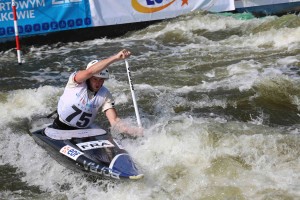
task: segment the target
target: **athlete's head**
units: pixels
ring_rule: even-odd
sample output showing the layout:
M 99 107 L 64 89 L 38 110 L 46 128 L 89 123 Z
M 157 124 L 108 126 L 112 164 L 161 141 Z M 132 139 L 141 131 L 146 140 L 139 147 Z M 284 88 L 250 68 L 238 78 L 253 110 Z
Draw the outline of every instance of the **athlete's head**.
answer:
M 85 82 L 87 82 L 88 89 L 94 92 L 97 92 L 102 86 L 104 82 L 104 80 L 109 78 L 109 73 L 108 69 L 105 69 L 100 72 L 96 74 L 95 74 Z M 90 68 L 90 67 L 98 62 L 98 60 L 94 60 L 89 63 L 88 64 L 86 69 Z

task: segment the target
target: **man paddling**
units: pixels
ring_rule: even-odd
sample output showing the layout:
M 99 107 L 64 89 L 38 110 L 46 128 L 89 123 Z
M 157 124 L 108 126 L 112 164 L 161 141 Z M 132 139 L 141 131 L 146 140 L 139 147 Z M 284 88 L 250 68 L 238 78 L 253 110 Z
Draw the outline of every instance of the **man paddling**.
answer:
M 100 108 L 105 114 L 112 128 L 120 132 L 134 136 L 138 136 L 142 135 L 142 129 L 137 127 L 131 126 L 121 120 L 118 116 L 114 106 L 114 101 L 111 94 L 107 88 L 103 86 L 104 81 L 109 78 L 109 73 L 107 68 L 113 63 L 130 57 L 131 52 L 125 49 L 110 57 L 100 61 L 96 60 L 91 61 L 87 66 L 86 69 L 75 72 L 70 75 L 68 82 L 62 95 L 59 99 L 57 113 L 58 111 L 58 116 L 53 123 L 53 128 L 65 130 L 71 130 L 84 128 L 88 128 L 93 123 Z

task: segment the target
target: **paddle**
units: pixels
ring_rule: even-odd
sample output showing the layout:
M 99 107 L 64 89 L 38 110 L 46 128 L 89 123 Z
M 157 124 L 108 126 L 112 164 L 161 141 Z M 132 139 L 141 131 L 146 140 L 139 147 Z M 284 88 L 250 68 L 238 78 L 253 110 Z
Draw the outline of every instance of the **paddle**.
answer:
M 131 92 L 132 96 L 133 103 L 134 107 L 137 120 L 138 126 L 141 127 L 142 127 L 141 121 L 140 118 L 137 104 L 135 96 L 134 89 L 132 82 L 130 70 L 130 67 L 127 60 L 125 58 L 125 63 L 127 71 L 128 78 Z
M 45 117 L 50 118 L 53 116 L 53 115 L 57 113 L 57 110 L 54 111 Z

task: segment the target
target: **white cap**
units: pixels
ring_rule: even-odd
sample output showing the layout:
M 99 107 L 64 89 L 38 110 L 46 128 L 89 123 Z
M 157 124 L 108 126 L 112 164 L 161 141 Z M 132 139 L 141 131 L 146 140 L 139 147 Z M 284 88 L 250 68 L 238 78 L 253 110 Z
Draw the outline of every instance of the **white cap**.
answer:
M 101 78 L 108 79 L 109 77 L 109 73 L 108 69 L 106 69 L 102 70 L 102 71 L 98 73 L 93 75 L 93 76 Z M 98 60 L 92 60 L 94 61 L 89 62 L 86 68 L 86 69 L 90 68 L 90 67 L 100 61 Z

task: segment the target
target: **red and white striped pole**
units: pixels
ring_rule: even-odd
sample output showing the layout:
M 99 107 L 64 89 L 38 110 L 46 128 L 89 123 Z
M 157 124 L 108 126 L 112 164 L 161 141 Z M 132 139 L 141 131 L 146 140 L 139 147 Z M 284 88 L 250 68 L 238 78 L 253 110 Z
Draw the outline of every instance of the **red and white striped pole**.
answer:
M 18 25 L 17 20 L 16 5 L 15 0 L 12 0 L 12 6 L 14 21 L 15 38 L 16 42 L 16 46 L 18 61 L 19 65 L 21 65 L 22 64 L 21 59 L 21 54 L 20 47 L 19 36 Z

